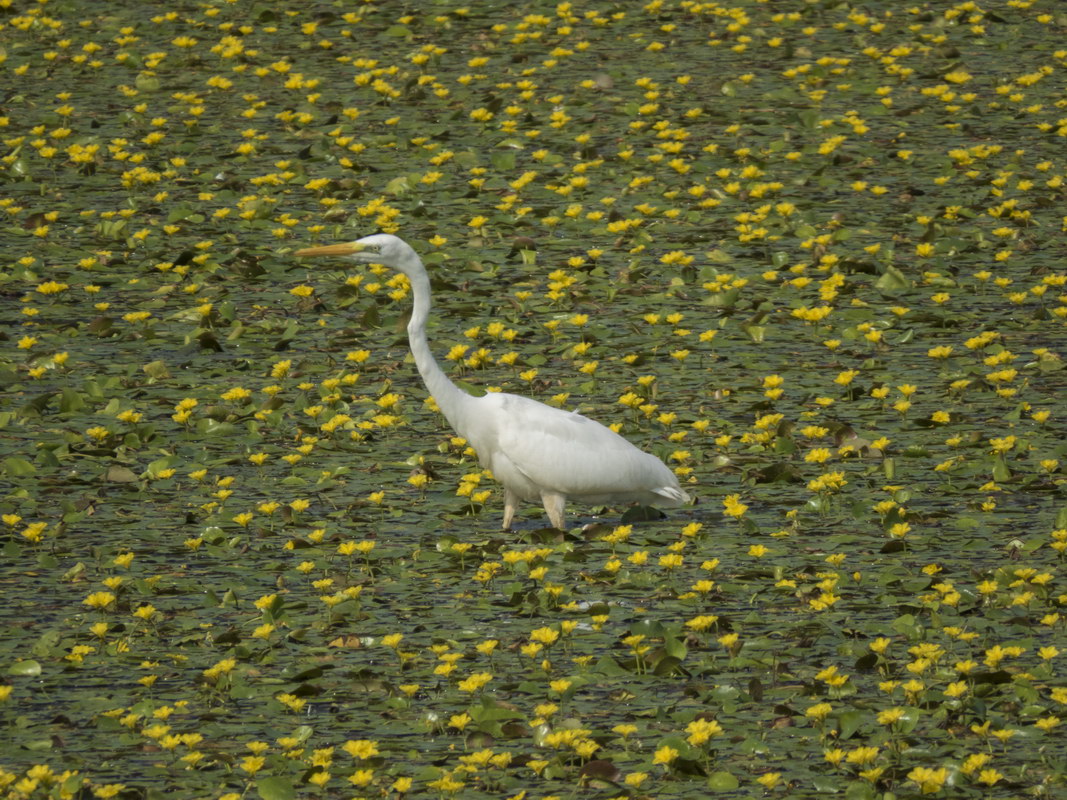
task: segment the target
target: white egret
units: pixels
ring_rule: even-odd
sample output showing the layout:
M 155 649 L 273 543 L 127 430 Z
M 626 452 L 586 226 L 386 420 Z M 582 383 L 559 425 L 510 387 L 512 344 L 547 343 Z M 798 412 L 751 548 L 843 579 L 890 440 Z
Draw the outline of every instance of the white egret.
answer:
M 520 501 L 542 503 L 553 526 L 564 530 L 564 506 L 568 500 L 580 503 L 609 505 L 620 503 L 675 506 L 689 501 L 673 472 L 657 457 L 647 454 L 610 429 L 576 412 L 567 412 L 518 395 L 491 392 L 476 398 L 454 384 L 435 361 L 426 338 L 426 324 L 431 305 L 431 289 L 428 274 L 416 252 L 404 241 L 390 234 L 376 234 L 351 242 L 297 250 L 296 256 L 318 257 L 331 256 L 362 263 L 378 263 L 402 273 L 410 280 L 414 308 L 407 328 L 411 352 L 424 383 L 453 429 L 472 445 L 481 463 L 505 487 L 503 529 L 509 529 Z

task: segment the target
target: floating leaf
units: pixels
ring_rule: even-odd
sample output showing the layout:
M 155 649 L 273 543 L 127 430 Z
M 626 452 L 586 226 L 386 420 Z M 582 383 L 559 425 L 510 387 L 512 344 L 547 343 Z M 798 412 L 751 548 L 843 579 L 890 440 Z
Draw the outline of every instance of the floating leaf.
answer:
M 278 776 L 272 776 L 260 779 L 255 782 L 256 789 L 259 795 L 262 800 L 294 800 L 297 794 L 292 781 Z
M 32 463 L 23 458 L 13 456 L 9 456 L 2 461 L 4 474 L 10 478 L 27 477 L 33 476 L 36 472 L 36 469 Z
M 8 667 L 7 674 L 12 676 L 23 677 L 36 677 L 41 675 L 43 671 L 40 663 L 34 660 L 21 660 L 13 663 Z

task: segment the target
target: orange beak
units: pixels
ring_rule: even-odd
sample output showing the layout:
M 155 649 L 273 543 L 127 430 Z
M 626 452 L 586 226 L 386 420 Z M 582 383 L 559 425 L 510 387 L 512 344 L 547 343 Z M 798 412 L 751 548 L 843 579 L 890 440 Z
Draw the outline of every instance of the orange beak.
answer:
M 349 242 L 330 245 L 306 248 L 298 250 L 293 254 L 299 257 L 344 256 L 359 252 L 363 250 L 364 246 L 357 242 Z

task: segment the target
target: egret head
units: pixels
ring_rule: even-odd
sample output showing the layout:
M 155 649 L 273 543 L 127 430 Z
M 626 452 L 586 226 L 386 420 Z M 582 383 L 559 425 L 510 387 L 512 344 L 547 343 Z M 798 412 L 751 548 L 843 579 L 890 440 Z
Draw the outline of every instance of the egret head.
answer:
M 295 255 L 301 257 L 314 257 L 333 256 L 360 263 L 378 263 L 399 271 L 411 277 L 411 269 L 421 269 L 421 264 L 416 253 L 406 242 L 395 236 L 388 234 L 374 234 L 355 241 L 325 246 L 307 248 L 296 251 Z

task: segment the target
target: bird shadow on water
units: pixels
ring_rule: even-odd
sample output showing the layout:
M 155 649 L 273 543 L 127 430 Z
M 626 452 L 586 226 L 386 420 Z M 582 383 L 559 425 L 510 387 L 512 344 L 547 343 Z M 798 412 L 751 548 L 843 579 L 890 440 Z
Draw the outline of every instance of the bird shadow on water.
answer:
M 629 507 L 620 514 L 609 510 L 602 514 L 587 514 L 574 516 L 564 531 L 546 525 L 543 517 L 532 517 L 527 520 L 516 519 L 512 524 L 510 531 L 501 532 L 521 537 L 545 541 L 579 531 L 583 538 L 587 538 L 592 535 L 609 533 L 617 526 L 650 523 L 659 523 L 674 519 L 687 523 L 697 519 L 697 515 L 691 511 L 687 514 L 675 508 L 671 515 L 651 506 L 634 505 Z

